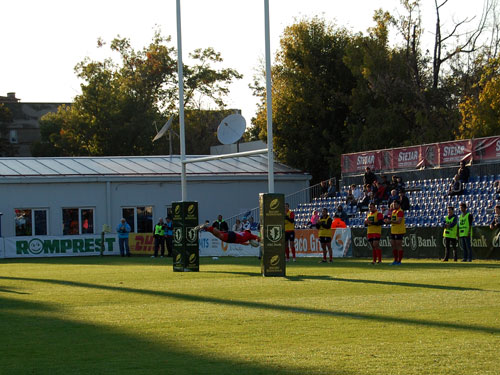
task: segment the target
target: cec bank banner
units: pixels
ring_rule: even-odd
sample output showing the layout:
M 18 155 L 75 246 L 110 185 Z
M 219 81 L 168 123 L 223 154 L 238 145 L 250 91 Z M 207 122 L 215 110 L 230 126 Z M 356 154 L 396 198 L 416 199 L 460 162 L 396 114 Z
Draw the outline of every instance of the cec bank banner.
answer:
M 83 235 L 79 236 L 38 236 L 8 237 L 4 238 L 4 258 L 22 258 L 45 257 L 78 256 L 92 256 L 101 255 L 101 250 L 103 255 L 118 255 L 119 253 L 117 238 L 113 235 L 105 237 L 103 242 L 100 235 Z

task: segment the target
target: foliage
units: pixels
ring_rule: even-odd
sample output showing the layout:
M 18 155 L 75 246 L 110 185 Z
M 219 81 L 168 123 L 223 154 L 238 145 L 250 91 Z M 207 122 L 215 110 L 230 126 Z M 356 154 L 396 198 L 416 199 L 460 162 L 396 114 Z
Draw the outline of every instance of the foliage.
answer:
M 42 141 L 33 147 L 33 155 L 136 155 L 153 154 L 165 152 L 165 147 L 161 142 L 153 145 L 152 140 L 156 133 L 155 124 L 163 124 L 170 115 L 178 106 L 178 92 L 177 61 L 174 48 L 169 46 L 170 38 L 163 38 L 157 30 L 150 45 L 138 51 L 133 49 L 129 39 L 117 37 L 110 44 L 111 51 L 118 53 L 120 60 L 118 64 L 110 58 L 100 61 L 92 61 L 86 58 L 75 67 L 76 74 L 83 82 L 81 86 L 82 94 L 77 96 L 71 106 L 59 108 L 58 113 L 45 115 L 41 121 Z M 218 107 L 224 107 L 224 97 L 228 92 L 228 86 L 234 79 L 242 78 L 234 69 L 218 69 L 211 67 L 222 62 L 221 56 L 211 48 L 195 50 L 190 56 L 194 62 L 193 66 L 184 66 L 185 90 L 185 109 L 197 109 L 203 101 L 212 101 Z M 107 45 L 100 39 L 97 46 L 102 47 Z
M 319 18 L 303 20 L 285 29 L 280 44 L 281 48 L 276 57 L 276 63 L 272 70 L 273 78 L 273 135 L 275 154 L 280 161 L 311 173 L 317 178 L 323 179 L 338 171 L 340 153 L 343 148 L 342 127 L 348 112 L 348 98 L 353 87 L 353 77 L 342 60 L 349 41 L 349 33 L 341 28 L 337 30 Z M 250 131 L 264 140 L 267 136 L 267 128 L 265 106 L 262 85 L 256 82 L 255 92 L 261 92 L 261 104 L 259 112 L 253 122 L 256 127 Z
M 485 66 L 479 82 L 474 85 L 477 90 L 477 94 L 465 97 L 464 101 L 460 105 L 460 109 L 462 117 L 460 128 L 460 135 L 464 138 L 482 137 L 496 135 L 500 134 L 500 57 L 492 60 Z

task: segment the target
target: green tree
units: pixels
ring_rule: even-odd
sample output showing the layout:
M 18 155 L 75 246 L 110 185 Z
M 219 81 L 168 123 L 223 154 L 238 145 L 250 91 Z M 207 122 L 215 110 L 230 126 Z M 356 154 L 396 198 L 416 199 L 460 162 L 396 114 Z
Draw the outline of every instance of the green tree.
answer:
M 469 138 L 490 136 L 499 134 L 500 130 L 500 56 L 495 59 L 491 59 L 484 69 L 480 80 L 475 86 L 477 89 L 477 95 L 466 96 L 460 105 L 460 110 L 462 118 L 459 133 L 460 138 Z
M 275 152 L 278 160 L 294 167 L 307 171 L 312 174 L 315 180 L 325 179 L 332 175 L 339 173 L 340 155 L 343 150 L 344 140 L 342 134 L 343 125 L 348 113 L 348 99 L 354 83 L 351 73 L 342 60 L 350 40 L 350 34 L 344 29 L 336 28 L 319 18 L 303 20 L 286 28 L 281 38 L 280 45 L 272 71 L 273 85 L 272 89 L 273 99 L 273 139 Z M 252 119 L 254 127 L 246 135 L 250 138 L 258 134 L 259 138 L 265 140 L 267 136 L 266 105 L 263 87 L 263 77 L 254 84 L 254 94 L 262 98 L 256 118 Z
M 117 37 L 110 44 L 110 49 L 119 55 L 119 63 L 110 58 L 100 61 L 92 61 L 87 58 L 75 67 L 76 74 L 83 82 L 81 86 L 82 94 L 75 97 L 74 103 L 68 107 L 60 107 L 57 113 L 44 116 L 41 120 L 42 141 L 32 148 L 34 156 L 47 155 L 136 155 L 165 153 L 165 143 L 151 144 L 156 132 L 154 124 L 164 123 L 166 118 L 178 108 L 178 92 L 177 61 L 174 48 L 168 45 L 170 38 L 163 38 L 157 30 L 154 36 L 152 42 L 141 50 L 133 50 L 129 39 Z M 211 48 L 195 50 L 190 56 L 195 64 L 184 66 L 185 92 L 185 109 L 196 109 L 204 101 L 210 101 L 218 107 L 224 107 L 224 97 L 228 92 L 228 86 L 234 80 L 242 77 L 233 69 L 219 69 L 212 66 L 223 62 L 221 56 Z M 98 46 L 103 47 L 107 44 L 99 39 Z

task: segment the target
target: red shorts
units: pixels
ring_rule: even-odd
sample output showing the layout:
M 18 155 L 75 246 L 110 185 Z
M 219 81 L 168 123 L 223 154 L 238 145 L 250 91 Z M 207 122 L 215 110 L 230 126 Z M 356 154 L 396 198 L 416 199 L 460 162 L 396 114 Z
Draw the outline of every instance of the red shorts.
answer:
M 379 240 L 380 240 L 381 236 L 380 234 L 376 233 L 369 233 L 371 234 L 367 234 L 368 241 Z

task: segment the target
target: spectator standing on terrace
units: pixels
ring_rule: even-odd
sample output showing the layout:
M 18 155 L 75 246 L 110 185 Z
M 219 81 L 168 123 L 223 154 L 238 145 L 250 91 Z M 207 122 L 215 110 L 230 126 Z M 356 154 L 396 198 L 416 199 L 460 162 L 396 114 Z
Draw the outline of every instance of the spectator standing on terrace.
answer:
M 470 171 L 466 164 L 464 160 L 461 160 L 459 164 L 459 168 L 457 172 L 458 178 L 462 183 L 466 183 L 469 181 L 470 175 Z
M 326 179 L 325 181 L 320 181 L 320 197 L 326 197 L 328 193 L 328 187 Z
M 458 254 L 457 249 L 458 225 L 458 221 L 457 217 L 454 212 L 454 207 L 449 205 L 448 210 L 448 214 L 445 218 L 443 236 L 445 240 L 445 253 L 443 261 L 448 261 L 450 253 L 450 248 L 453 248 L 453 255 L 454 261 L 457 261 Z
M 293 263 L 296 261 L 296 255 L 294 242 L 295 238 L 295 230 L 294 232 L 295 226 L 294 222 L 295 220 L 295 213 L 289 209 L 289 204 L 285 203 L 285 237 L 286 253 L 285 251 L 286 259 L 287 263 L 290 258 L 290 251 L 291 249 Z
M 410 210 L 410 205 L 409 198 L 406 196 L 405 191 L 404 189 L 403 189 L 399 191 L 399 198 L 401 209 L 404 211 L 406 211 Z
M 392 191 L 391 189 L 391 194 L 388 198 L 388 204 L 390 208 L 392 204 L 392 203 L 397 200 L 399 200 L 399 196 L 397 192 L 397 190 L 393 189 Z
M 120 255 L 123 257 L 125 256 L 130 257 L 129 240 L 129 234 L 131 230 L 131 229 L 130 225 L 126 222 L 125 218 L 122 218 L 116 229 L 118 234 L 119 242 Z
M 381 263 L 382 255 L 382 251 L 379 246 L 379 243 L 381 236 L 382 225 L 384 224 L 384 217 L 382 213 L 378 212 L 374 203 L 372 202 L 369 206 L 369 211 L 365 220 L 365 226 L 367 226 L 367 238 L 371 246 L 372 250 L 373 259 L 372 264 Z
M 365 173 L 363 179 L 364 186 L 365 185 L 372 185 L 374 181 L 377 181 L 377 178 L 375 174 L 371 171 L 370 167 L 366 167 L 365 169 Z
M 385 220 L 387 224 L 391 223 L 391 243 L 393 251 L 394 259 L 392 265 L 400 265 L 403 257 L 403 247 L 402 249 L 403 238 L 406 231 L 404 213 L 400 206 L 400 202 L 396 199 L 392 204 L 393 209 L 389 220 Z
M 383 185 L 378 183 L 378 181 L 376 181 L 373 183 L 374 187 L 374 200 L 376 204 L 380 204 L 382 201 L 386 200 L 386 191 L 385 193 L 386 187 Z
M 223 220 L 222 215 L 219 214 L 217 220 L 213 222 L 212 226 L 222 232 L 227 232 L 229 231 L 228 224 Z
M 331 245 L 332 235 L 332 228 L 331 230 L 332 220 L 328 214 L 328 210 L 325 208 L 322 209 L 322 214 L 316 226 L 319 231 L 318 233 L 319 239 L 323 253 L 323 258 L 319 263 L 327 263 L 327 250 L 329 255 L 329 262 L 332 263 L 333 259 L 332 249 Z
M 472 262 L 472 249 L 471 245 L 472 231 L 473 216 L 467 209 L 466 202 L 461 202 L 459 205 L 461 213 L 459 217 L 459 242 L 464 254 L 462 261 L 465 262 Z
M 354 184 L 352 184 L 351 187 L 352 192 L 355 199 L 356 203 L 361 199 L 363 195 L 363 191 L 358 187 Z
M 331 198 L 336 196 L 336 191 L 335 182 L 333 178 L 331 178 L 328 182 L 328 188 L 326 196 L 327 197 Z
M 462 195 L 464 192 L 463 183 L 459 180 L 459 176 L 457 175 L 455 175 L 448 190 L 448 196 L 455 196 Z
M 240 219 L 236 219 L 235 222 L 232 227 L 232 231 L 237 232 L 243 231 L 242 230 L 242 224 Z

